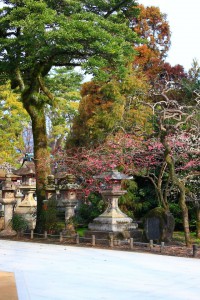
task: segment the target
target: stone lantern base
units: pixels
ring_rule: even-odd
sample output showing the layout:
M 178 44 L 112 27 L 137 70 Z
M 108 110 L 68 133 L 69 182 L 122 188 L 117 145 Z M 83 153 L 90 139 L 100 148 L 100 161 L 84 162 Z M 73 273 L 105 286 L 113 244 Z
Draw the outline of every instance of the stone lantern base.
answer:
M 102 214 L 98 217 L 94 219 L 92 223 L 90 223 L 88 227 L 89 231 L 88 230 L 87 235 L 91 233 L 95 235 L 102 236 L 109 236 L 110 234 L 114 235 L 114 237 L 120 236 L 126 238 L 130 238 L 132 234 L 132 231 L 136 230 L 138 228 L 138 224 L 135 222 L 120 210 L 118 206 L 118 198 L 122 195 L 126 193 L 126 191 L 119 190 L 115 191 L 111 190 L 106 190 L 102 192 L 102 194 L 104 198 L 108 199 L 108 206 L 104 213 Z
M 34 198 L 33 197 L 33 190 L 29 190 L 26 195 L 24 200 L 18 205 L 15 211 L 15 214 L 22 215 L 27 222 L 28 228 L 30 230 L 34 230 L 36 225 L 36 218 L 37 204 Z
M 6 237 L 13 236 L 17 235 L 17 232 L 13 230 L 11 229 L 13 228 L 9 228 L 2 230 L 0 233 L 0 237 Z
M 108 216 L 108 218 L 102 215 L 97 218 L 91 223 L 89 224 L 88 228 L 91 230 L 97 231 L 112 232 L 119 232 L 130 231 L 135 229 L 138 227 L 137 223 L 133 222 L 134 221 L 130 218 L 126 216 L 127 217 L 112 217 L 112 218 Z

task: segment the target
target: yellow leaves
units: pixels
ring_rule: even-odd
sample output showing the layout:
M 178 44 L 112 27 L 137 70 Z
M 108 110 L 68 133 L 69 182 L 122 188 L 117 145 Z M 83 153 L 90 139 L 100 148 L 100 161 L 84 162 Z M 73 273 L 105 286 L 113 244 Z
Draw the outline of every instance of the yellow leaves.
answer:
M 12 115 L 16 117 L 19 113 L 28 118 L 28 115 L 26 111 L 23 107 L 23 106 L 22 102 L 20 102 L 18 94 L 11 91 L 9 82 L 8 84 L 1 86 L 0 87 L 0 101 L 5 101 L 4 108 L 5 106 L 4 110 L 12 111 Z M 0 113 L 2 113 L 1 111 Z
M 4 85 L 0 87 L 0 137 L 1 135 L 0 144 L 0 164 L 3 162 L 8 162 L 12 164 L 12 165 L 16 163 L 18 158 L 21 157 L 21 153 L 24 148 L 24 143 L 22 133 L 24 128 L 28 123 L 30 119 L 28 115 L 24 109 L 22 104 L 19 100 L 18 94 L 11 91 L 9 83 Z

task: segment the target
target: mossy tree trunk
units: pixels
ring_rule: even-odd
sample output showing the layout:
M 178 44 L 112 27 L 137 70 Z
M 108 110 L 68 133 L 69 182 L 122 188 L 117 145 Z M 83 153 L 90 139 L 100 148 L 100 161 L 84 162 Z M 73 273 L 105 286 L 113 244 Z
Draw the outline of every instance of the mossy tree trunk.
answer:
M 196 212 L 196 237 L 199 238 L 200 238 L 200 205 L 198 204 L 197 203 Z
M 163 186 L 163 176 L 166 169 L 167 164 L 168 163 L 164 162 L 161 167 L 157 178 L 155 175 L 153 176 L 150 174 L 143 177 L 147 177 L 152 183 L 155 189 L 156 194 L 158 201 L 159 206 L 162 206 L 167 213 L 169 210 L 169 204 L 167 198 L 167 196 L 169 179 L 168 177 L 167 183 L 164 190 L 163 189 L 162 184 Z
M 22 100 L 25 108 L 29 114 L 31 118 L 32 122 L 32 126 L 34 145 L 34 159 L 36 171 L 36 183 L 37 205 L 37 214 L 36 231 L 40 231 L 42 227 L 42 223 L 41 214 L 43 207 L 43 201 L 45 198 L 45 185 L 47 176 L 50 174 L 50 154 L 48 148 L 47 136 L 46 127 L 46 120 L 44 110 L 44 103 L 42 106 L 41 101 L 37 105 L 37 97 L 39 97 L 38 88 L 36 85 L 36 88 L 31 90 L 30 89 L 25 91 L 22 96 Z
M 169 173 L 171 180 L 174 185 L 178 187 L 180 195 L 179 198 L 179 203 L 182 213 L 182 217 L 184 230 L 186 246 L 190 246 L 191 245 L 191 241 L 189 225 L 189 221 L 188 208 L 186 204 L 186 188 L 184 182 L 176 175 L 175 168 L 175 164 L 172 157 L 172 152 L 170 147 L 166 139 L 167 133 L 166 135 L 166 131 L 162 131 L 161 138 L 161 142 L 163 145 L 165 150 L 164 157 L 169 169 Z

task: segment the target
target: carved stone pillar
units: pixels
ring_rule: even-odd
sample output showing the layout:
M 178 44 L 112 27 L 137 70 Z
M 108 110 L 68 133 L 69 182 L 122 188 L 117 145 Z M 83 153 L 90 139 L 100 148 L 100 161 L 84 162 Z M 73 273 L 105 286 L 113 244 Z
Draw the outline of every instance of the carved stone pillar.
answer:
M 11 236 L 16 235 L 16 233 L 13 229 L 12 231 L 11 221 L 13 216 L 13 207 L 16 202 L 15 197 L 15 187 L 11 179 L 11 176 L 8 174 L 7 173 L 5 182 L 2 188 L 2 198 L 0 201 L 4 206 L 4 230 L 0 232 L 0 236 Z
M 24 199 L 17 207 L 15 211 L 16 214 L 22 215 L 27 222 L 28 224 L 28 229 L 33 230 L 31 229 L 35 229 L 36 221 L 36 215 L 37 203 L 34 198 L 33 195 L 35 191 L 35 189 L 31 189 L 30 187 L 30 189 L 26 191 L 26 194 Z

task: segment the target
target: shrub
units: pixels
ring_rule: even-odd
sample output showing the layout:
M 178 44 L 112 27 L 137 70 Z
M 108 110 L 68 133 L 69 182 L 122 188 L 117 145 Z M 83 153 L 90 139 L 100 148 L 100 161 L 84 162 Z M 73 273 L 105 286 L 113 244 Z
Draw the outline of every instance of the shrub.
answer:
M 28 223 L 26 219 L 25 219 L 23 215 L 15 214 L 14 213 L 12 220 L 11 219 L 12 229 L 14 230 L 18 233 L 22 231 L 27 229 L 28 225 Z

